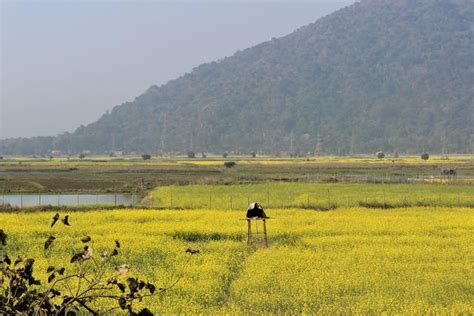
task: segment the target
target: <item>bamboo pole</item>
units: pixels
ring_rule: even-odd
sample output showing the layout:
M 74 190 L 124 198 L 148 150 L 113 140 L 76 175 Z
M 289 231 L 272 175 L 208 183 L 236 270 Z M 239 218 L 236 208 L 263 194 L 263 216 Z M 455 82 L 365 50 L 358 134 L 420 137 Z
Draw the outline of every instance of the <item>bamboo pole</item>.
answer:
M 256 218 L 255 222 L 256 230 L 256 236 L 255 241 L 258 246 L 258 221 Z
M 264 237 L 265 247 L 268 247 L 267 230 L 266 227 L 266 220 L 267 219 L 263 218 L 263 231 Z
M 247 219 L 248 226 L 247 237 L 247 245 L 250 246 L 251 244 L 251 237 L 252 233 L 251 230 L 251 223 L 250 219 Z

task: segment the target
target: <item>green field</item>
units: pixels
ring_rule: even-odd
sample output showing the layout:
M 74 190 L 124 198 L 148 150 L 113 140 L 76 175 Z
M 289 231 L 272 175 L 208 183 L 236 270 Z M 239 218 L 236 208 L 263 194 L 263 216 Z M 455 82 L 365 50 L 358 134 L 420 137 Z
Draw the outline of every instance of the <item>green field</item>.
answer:
M 474 206 L 474 185 L 407 184 L 341 183 L 266 183 L 264 184 L 234 185 L 207 185 L 167 186 L 159 187 L 150 193 L 145 203 L 157 207 L 193 209 L 197 208 L 218 209 L 245 209 L 250 202 L 257 201 L 266 207 L 277 208 L 287 207 L 322 209 L 330 207 L 351 207 L 365 204 L 383 204 L 389 206 Z
M 43 243 L 50 233 L 49 224 L 53 213 L 11 214 L 0 214 L 1 227 L 9 234 L 9 253 L 37 257 L 36 275 L 46 277 L 44 271 L 48 265 L 64 265 L 69 269 L 74 268 L 70 263 L 53 261 L 56 254 L 70 254 L 72 248 L 82 247 L 76 239 L 86 235 L 92 236 L 96 254 L 119 238 L 122 243 L 121 255 L 114 260 L 113 265 L 127 263 L 131 265 L 131 273 L 153 281 L 159 286 L 169 284 L 178 276 L 184 277 L 175 287 L 161 297 L 150 298 L 142 302 L 158 313 L 218 313 L 259 314 L 263 313 L 372 314 L 474 314 L 474 280 L 473 276 L 474 252 L 474 224 L 472 208 L 433 208 L 413 207 L 408 209 L 374 210 L 359 208 L 344 208 L 329 212 L 319 212 L 299 209 L 273 210 L 267 212 L 274 219 L 268 220 L 269 248 L 257 247 L 248 248 L 245 243 L 246 223 L 240 220 L 244 215 L 243 211 L 217 210 L 169 211 L 133 210 L 78 212 L 71 214 L 71 228 L 59 226 L 52 229 L 58 240 L 47 253 L 43 249 Z M 189 246 L 202 250 L 184 269 L 186 258 L 184 250 Z
M 64 192 L 126 192 L 147 191 L 157 186 L 199 184 L 241 184 L 262 183 L 278 181 L 299 182 L 319 182 L 330 181 L 332 177 L 344 182 L 402 182 L 468 184 L 474 184 L 474 156 L 433 156 L 427 161 L 423 161 L 417 156 L 403 156 L 399 158 L 378 159 L 374 156 L 289 158 L 267 157 L 250 158 L 241 156 L 196 158 L 192 159 L 181 157 L 155 157 L 146 161 L 136 156 L 116 157 L 92 156 L 81 159 L 74 157 L 59 157 L 51 159 L 38 157 L 4 157 L 0 162 L 0 192 L 12 193 L 17 192 L 27 193 Z M 445 168 L 456 168 L 459 176 L 448 179 L 440 178 L 440 171 Z M 237 165 L 233 168 L 227 168 L 223 165 L 225 161 L 234 161 Z

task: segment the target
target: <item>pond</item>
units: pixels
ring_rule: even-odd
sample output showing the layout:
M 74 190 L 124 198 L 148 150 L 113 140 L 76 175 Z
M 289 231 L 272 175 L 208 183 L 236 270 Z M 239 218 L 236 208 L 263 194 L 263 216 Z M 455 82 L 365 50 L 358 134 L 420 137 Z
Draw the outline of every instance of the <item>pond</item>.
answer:
M 133 194 L 0 194 L 0 205 L 9 204 L 12 206 L 23 207 L 30 206 L 53 205 L 67 206 L 88 205 L 133 205 L 140 202 L 140 196 Z

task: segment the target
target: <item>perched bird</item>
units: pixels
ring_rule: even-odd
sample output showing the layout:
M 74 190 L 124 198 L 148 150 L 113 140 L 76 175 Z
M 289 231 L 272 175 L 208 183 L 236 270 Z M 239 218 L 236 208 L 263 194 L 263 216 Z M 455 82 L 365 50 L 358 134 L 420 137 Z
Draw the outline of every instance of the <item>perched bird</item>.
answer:
M 51 223 L 51 227 L 53 227 L 59 219 L 60 217 L 59 213 L 57 213 L 53 216 L 52 220 L 53 218 L 53 222 Z

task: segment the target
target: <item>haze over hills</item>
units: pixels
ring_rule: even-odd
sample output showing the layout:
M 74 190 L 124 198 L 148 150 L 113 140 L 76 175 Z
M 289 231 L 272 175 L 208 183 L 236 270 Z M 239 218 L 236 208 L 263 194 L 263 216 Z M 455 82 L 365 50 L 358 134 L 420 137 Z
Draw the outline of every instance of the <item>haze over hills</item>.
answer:
M 474 2 L 469 0 L 365 0 L 333 13 L 282 38 L 276 38 L 213 63 L 200 65 L 190 73 L 159 87 L 153 86 L 133 101 L 117 106 L 94 123 L 79 127 L 76 131 L 53 137 L 38 137 L 27 139 L 0 140 L 0 154 L 44 154 L 54 150 L 72 153 L 88 150 L 99 153 L 114 151 L 132 151 L 154 153 L 198 151 L 213 152 L 245 152 L 256 151 L 270 153 L 289 151 L 296 153 L 318 152 L 324 154 L 368 153 L 378 150 L 417 153 L 422 151 L 467 153 L 474 150 Z

